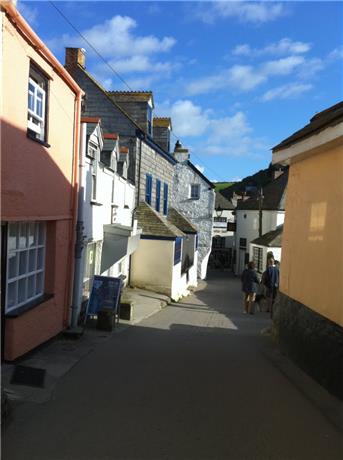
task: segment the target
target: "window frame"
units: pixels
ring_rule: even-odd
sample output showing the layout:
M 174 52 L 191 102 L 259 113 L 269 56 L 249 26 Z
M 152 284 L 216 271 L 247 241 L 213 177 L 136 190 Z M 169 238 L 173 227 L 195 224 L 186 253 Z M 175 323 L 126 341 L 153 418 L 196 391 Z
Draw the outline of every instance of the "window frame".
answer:
M 160 212 L 160 208 L 161 188 L 161 181 L 160 179 L 156 179 L 156 195 L 155 204 L 155 208 L 157 212 Z
M 8 223 L 6 262 L 6 284 L 5 307 L 5 315 L 16 309 L 31 303 L 43 297 L 45 292 L 45 277 L 46 269 L 45 265 L 46 257 L 46 242 L 47 226 L 45 221 L 25 221 L 27 222 L 18 221 Z M 16 283 L 15 303 L 9 307 L 8 305 L 9 297 L 9 285 Z M 17 233 L 15 237 L 16 243 L 16 248 L 10 248 L 11 228 L 12 225 L 17 227 Z M 25 279 L 25 299 L 19 302 L 19 282 Z M 15 265 L 16 275 L 10 278 L 10 258 L 15 253 Z M 26 253 L 25 268 L 24 272 L 20 274 L 21 257 L 20 255 Z M 29 245 L 30 233 L 30 226 L 34 224 L 34 240 L 36 244 Z M 34 277 L 34 283 L 32 291 L 36 294 L 29 296 L 29 278 Z M 35 250 L 34 259 L 34 270 L 30 270 L 30 252 Z M 41 288 L 37 294 L 37 276 L 41 274 Z M 20 238 L 25 238 L 25 247 L 20 247 Z M 39 259 L 39 250 L 42 250 L 41 259 L 41 268 L 38 267 Z M 21 234 L 23 226 L 25 229 L 25 236 Z M 42 227 L 42 233 L 39 232 Z
M 147 204 L 151 205 L 152 201 L 152 183 L 153 183 L 151 174 L 146 174 L 145 194 L 145 200 Z
M 198 183 L 192 183 L 194 184 L 190 184 L 190 196 L 189 194 L 190 199 L 194 200 L 198 200 L 200 197 L 200 184 Z M 197 189 L 197 193 L 193 193 L 194 188 L 196 191 Z
M 163 194 L 163 214 L 166 215 L 167 215 L 168 211 L 168 199 L 169 187 L 167 183 L 164 183 Z
M 258 272 L 261 273 L 263 272 L 263 248 L 257 246 L 253 246 L 253 260 L 257 269 Z M 257 256 L 256 254 L 257 252 Z
M 30 65 L 28 83 L 27 116 L 27 129 L 29 137 L 34 139 L 43 143 L 47 141 L 48 113 L 48 101 L 49 79 L 44 72 L 40 70 L 37 66 L 32 63 Z M 42 97 L 41 102 L 41 111 L 38 110 L 38 100 L 37 93 L 41 93 Z M 30 94 L 33 101 L 33 108 L 30 107 Z M 30 84 L 33 88 L 33 93 L 30 89 Z
M 181 237 L 177 237 L 175 238 L 174 249 L 174 265 L 176 265 L 181 262 L 182 258 L 182 242 L 183 238 Z

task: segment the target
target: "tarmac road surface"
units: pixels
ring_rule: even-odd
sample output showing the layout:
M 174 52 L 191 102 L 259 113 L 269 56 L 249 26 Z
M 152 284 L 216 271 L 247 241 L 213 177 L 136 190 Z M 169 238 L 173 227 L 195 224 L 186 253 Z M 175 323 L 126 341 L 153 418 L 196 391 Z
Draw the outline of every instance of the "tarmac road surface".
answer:
M 24 403 L 16 409 L 13 420 L 6 428 L 3 437 L 3 460 L 178 460 L 261 460 L 343 460 L 342 434 L 307 396 L 307 389 L 317 385 L 309 379 L 307 388 L 300 388 L 274 363 L 271 339 L 261 334 L 261 330 L 271 324 L 267 313 L 258 312 L 254 315 L 243 315 L 240 282 L 226 272 L 208 276 L 207 287 L 184 299 L 184 303 L 170 305 L 155 315 L 99 344 L 95 350 L 84 358 L 59 382 L 53 399 L 45 404 Z

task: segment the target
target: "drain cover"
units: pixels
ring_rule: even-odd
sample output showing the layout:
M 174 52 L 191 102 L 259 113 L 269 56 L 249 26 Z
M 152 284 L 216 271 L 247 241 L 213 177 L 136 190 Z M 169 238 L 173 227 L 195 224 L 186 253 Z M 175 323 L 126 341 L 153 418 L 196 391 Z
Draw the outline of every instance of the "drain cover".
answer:
M 14 370 L 12 376 L 10 383 L 13 384 L 31 386 L 44 388 L 44 383 L 46 371 L 45 369 L 35 368 L 21 365 L 17 365 Z

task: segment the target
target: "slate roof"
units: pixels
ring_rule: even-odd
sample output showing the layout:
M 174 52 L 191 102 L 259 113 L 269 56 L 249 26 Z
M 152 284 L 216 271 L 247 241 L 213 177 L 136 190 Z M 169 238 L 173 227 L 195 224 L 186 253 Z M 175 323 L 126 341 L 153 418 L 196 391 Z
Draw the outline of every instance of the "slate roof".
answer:
M 197 228 L 184 216 L 178 211 L 174 208 L 170 208 L 168 212 L 168 214 L 167 219 L 180 230 L 185 233 L 197 233 Z
M 138 220 L 139 227 L 142 228 L 142 235 L 148 236 L 165 237 L 173 238 L 177 237 L 181 237 L 185 236 L 183 232 L 170 222 L 164 217 L 163 217 L 151 207 L 151 206 L 144 202 L 140 202 L 135 212 L 135 216 Z
M 224 210 L 232 210 L 234 209 L 234 205 L 228 200 L 218 191 L 217 190 L 215 197 L 215 209 L 218 209 L 219 207 Z
M 107 138 L 104 135 L 103 150 L 104 151 L 112 152 L 114 149 L 116 144 L 116 140 L 115 139 Z
M 215 187 L 215 186 L 207 177 L 202 174 L 190 160 L 187 160 L 186 164 L 191 167 L 191 169 L 197 173 L 210 187 L 210 188 L 214 189 Z M 183 150 L 178 150 L 181 151 Z
M 152 91 L 107 91 L 107 93 L 110 97 L 115 99 L 118 102 L 149 102 L 151 98 L 152 102 L 153 102 L 153 95 Z
M 283 225 L 279 225 L 276 229 L 265 234 L 251 241 L 251 243 L 263 246 L 272 247 L 282 247 L 282 243 Z
M 263 188 L 263 193 L 262 210 L 285 210 L 285 195 L 288 179 L 288 169 L 281 175 L 272 181 Z M 244 201 L 239 200 L 237 204 L 237 210 L 259 210 L 259 196 L 255 196 Z
M 172 126 L 171 118 L 169 117 L 154 117 L 153 120 L 153 126 L 156 127 L 163 127 L 168 128 Z
M 272 150 L 274 152 L 281 150 L 290 146 L 302 140 L 320 132 L 328 127 L 332 127 L 339 123 L 343 121 L 343 102 L 339 102 L 333 106 L 316 114 L 310 119 L 310 123 L 305 126 L 284 140 L 279 144 L 275 146 Z

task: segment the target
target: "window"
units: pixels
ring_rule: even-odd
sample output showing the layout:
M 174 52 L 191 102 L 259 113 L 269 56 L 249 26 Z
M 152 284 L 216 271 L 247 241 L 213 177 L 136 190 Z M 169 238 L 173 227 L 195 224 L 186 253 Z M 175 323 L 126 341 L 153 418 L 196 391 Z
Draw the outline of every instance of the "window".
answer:
M 195 248 L 197 251 L 199 244 L 199 236 L 200 235 L 196 234 L 195 243 Z
M 46 141 L 46 135 L 47 117 L 46 113 L 47 101 L 47 95 L 48 81 L 43 75 L 32 66 L 31 65 L 29 77 L 28 90 L 28 131 L 31 136 L 42 141 Z
M 182 248 L 182 237 L 178 237 L 175 239 L 174 258 L 174 265 L 175 265 L 180 262 L 181 262 Z
M 88 145 L 87 154 L 90 158 L 95 159 L 97 158 L 97 147 L 90 143 Z
M 152 177 L 150 174 L 146 174 L 146 190 L 145 201 L 149 204 L 151 205 L 152 197 Z
M 10 311 L 42 296 L 44 292 L 45 252 L 46 230 L 46 226 L 44 222 L 22 222 L 18 223 L 9 223 L 8 233 L 7 274 L 6 305 L 6 312 Z
M 91 199 L 92 201 L 96 201 L 97 199 L 97 159 L 93 159 L 91 165 L 91 172 L 92 176 L 91 181 Z
M 240 248 L 246 248 L 247 244 L 247 239 L 245 238 L 240 238 L 239 243 Z
M 259 247 L 254 246 L 253 249 L 253 260 L 255 263 L 257 269 L 261 274 L 263 271 L 263 249 Z
M 156 205 L 155 207 L 158 212 L 160 211 L 160 203 L 161 185 L 161 181 L 158 179 L 156 179 Z
M 190 198 L 193 199 L 199 199 L 200 195 L 200 184 L 191 184 L 190 189 Z
M 152 109 L 149 104 L 148 106 L 147 113 L 148 130 L 148 134 L 151 136 L 153 135 L 152 130 Z
M 166 215 L 167 215 L 168 211 L 168 184 L 164 183 L 163 203 L 163 214 Z

